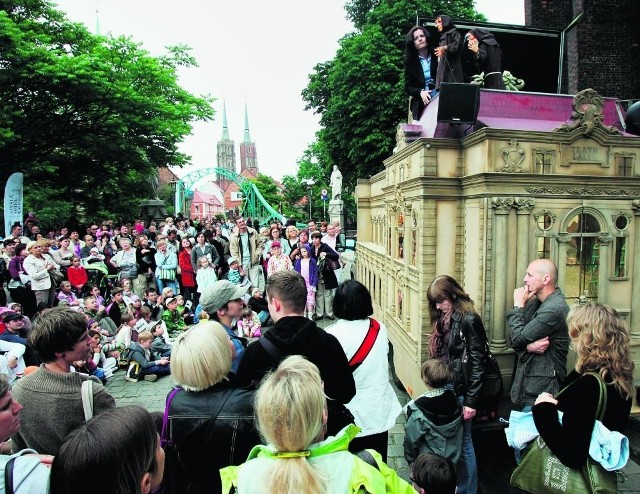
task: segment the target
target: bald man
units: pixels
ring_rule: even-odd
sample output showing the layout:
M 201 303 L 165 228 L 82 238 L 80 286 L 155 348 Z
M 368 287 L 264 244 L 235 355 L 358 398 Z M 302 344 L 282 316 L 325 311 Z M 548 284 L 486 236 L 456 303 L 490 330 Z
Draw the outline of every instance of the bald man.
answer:
M 557 278 L 557 268 L 552 261 L 545 259 L 537 259 L 529 264 L 524 280 L 524 286 L 514 290 L 514 308 L 506 312 L 506 320 L 511 329 L 510 338 L 511 344 L 517 355 L 517 361 L 511 393 L 512 402 L 518 407 L 528 409 L 533 405 L 538 395 L 543 392 L 556 393 L 566 376 L 566 368 L 569 339 L 566 319 L 569 309 L 568 305 L 560 289 L 556 286 Z

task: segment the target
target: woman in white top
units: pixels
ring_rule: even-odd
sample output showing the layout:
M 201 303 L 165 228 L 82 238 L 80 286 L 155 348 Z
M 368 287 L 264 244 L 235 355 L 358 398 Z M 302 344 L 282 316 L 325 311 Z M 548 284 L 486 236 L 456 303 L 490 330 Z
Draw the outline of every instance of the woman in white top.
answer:
M 338 339 L 347 357 L 351 361 L 362 345 L 371 327 L 374 335 L 376 326 L 380 327 L 373 344 L 360 365 L 352 367 L 356 388 L 356 394 L 346 406 L 354 416 L 356 423 L 362 430 L 350 444 L 349 451 L 356 452 L 369 447 L 379 452 L 385 461 L 387 457 L 388 431 L 394 424 L 401 411 L 401 406 L 389 381 L 388 364 L 388 353 L 389 345 L 386 327 L 369 317 L 373 314 L 371 295 L 363 284 L 355 280 L 349 280 L 340 284 L 336 290 L 333 302 L 333 313 L 340 320 L 325 330 Z

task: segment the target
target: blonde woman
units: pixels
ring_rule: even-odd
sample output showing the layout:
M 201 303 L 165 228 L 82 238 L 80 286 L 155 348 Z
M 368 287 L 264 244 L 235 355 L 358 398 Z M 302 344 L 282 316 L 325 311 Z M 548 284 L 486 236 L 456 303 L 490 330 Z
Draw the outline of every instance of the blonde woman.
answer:
M 562 393 L 556 400 L 549 392 L 540 394 L 533 408 L 533 416 L 540 435 L 551 450 L 566 467 L 581 468 L 586 462 L 589 452 L 589 446 L 596 418 L 596 411 L 599 400 L 599 389 L 598 377 L 588 373 L 596 373 L 605 384 L 607 391 L 606 409 L 602 423 L 611 430 L 623 433 L 628 421 L 634 392 L 633 377 L 634 364 L 629 351 L 630 341 L 629 334 L 624 322 L 614 309 L 606 305 L 595 303 L 589 303 L 583 306 L 574 306 L 570 311 L 567 318 L 570 338 L 577 355 L 575 370 L 568 375 L 561 389 Z M 558 409 L 564 413 L 561 424 L 558 418 Z
M 363 461 L 348 451 L 348 443 L 360 430 L 354 425 L 347 426 L 338 436 L 325 438 L 327 415 L 326 400 L 318 367 L 297 354 L 284 359 L 275 371 L 266 376 L 256 395 L 255 408 L 259 431 L 268 445 L 254 447 L 246 463 L 236 469 L 224 469 L 222 473 L 224 492 L 229 492 L 230 483 L 236 484 L 240 493 L 261 493 L 273 494 L 292 493 L 319 494 L 360 492 L 360 488 L 372 493 L 414 493 L 413 488 L 384 463 L 377 452 L 368 450 L 377 464 L 377 468 Z
M 176 493 L 189 493 L 220 492 L 221 488 L 218 470 L 229 465 L 237 465 L 245 460 L 252 447 L 259 443 L 259 437 L 255 427 L 253 410 L 254 388 L 241 383 L 235 375 L 230 372 L 233 351 L 227 334 L 219 323 L 211 321 L 201 323 L 178 336 L 174 342 L 171 359 L 173 379 L 182 389 L 169 399 L 169 428 L 170 438 L 178 449 L 178 477 L 182 482 L 176 482 Z

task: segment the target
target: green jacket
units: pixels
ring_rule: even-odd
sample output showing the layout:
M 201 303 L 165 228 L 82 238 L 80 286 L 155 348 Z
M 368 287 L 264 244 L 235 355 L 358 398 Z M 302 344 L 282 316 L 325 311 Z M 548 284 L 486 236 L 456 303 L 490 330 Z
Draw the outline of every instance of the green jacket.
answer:
M 381 457 L 375 450 L 366 450 L 375 458 L 378 468 L 373 467 L 348 451 L 349 443 L 361 429 L 354 425 L 348 425 L 336 436 L 311 445 L 308 451 L 296 453 L 285 453 L 279 458 L 279 453 L 271 446 L 258 445 L 253 448 L 246 462 L 239 466 L 232 466 L 221 469 L 222 493 L 256 493 L 264 491 L 264 478 L 269 478 L 272 461 L 286 461 L 281 457 L 295 455 L 307 457 L 314 468 L 328 474 L 329 484 L 329 492 L 352 494 L 374 493 L 415 494 L 414 488 L 383 462 Z

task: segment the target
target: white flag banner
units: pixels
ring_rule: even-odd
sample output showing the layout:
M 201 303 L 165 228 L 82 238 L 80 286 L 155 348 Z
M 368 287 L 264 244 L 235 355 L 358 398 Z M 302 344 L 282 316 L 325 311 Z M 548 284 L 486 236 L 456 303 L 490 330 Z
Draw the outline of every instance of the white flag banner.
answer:
M 11 236 L 11 226 L 17 222 L 22 224 L 23 216 L 23 173 L 13 173 L 9 178 L 6 184 L 4 199 L 4 214 L 5 238 Z

